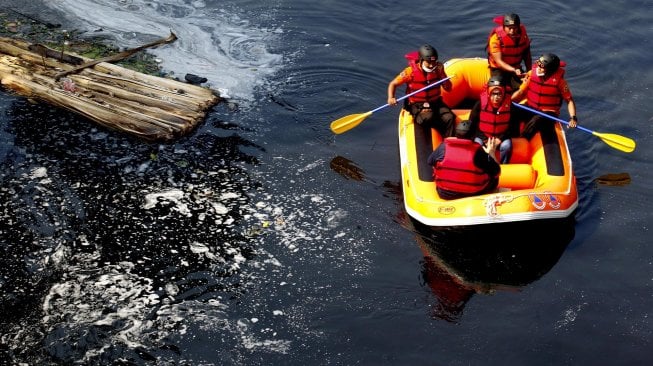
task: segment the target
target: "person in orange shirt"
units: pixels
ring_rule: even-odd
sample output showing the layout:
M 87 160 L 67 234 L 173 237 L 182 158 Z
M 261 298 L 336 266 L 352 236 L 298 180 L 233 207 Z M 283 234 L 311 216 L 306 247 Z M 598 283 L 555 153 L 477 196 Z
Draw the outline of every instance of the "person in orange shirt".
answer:
M 530 40 L 527 34 L 525 26 L 521 23 L 520 18 L 517 14 L 512 13 L 497 17 L 493 21 L 499 25 L 490 32 L 487 43 L 488 61 L 492 77 L 493 76 L 501 77 L 503 84 L 510 87 L 515 90 L 519 87 L 524 71 L 531 69 L 532 63 Z M 522 71 L 522 61 L 526 69 Z
M 559 116 L 563 100 L 567 101 L 567 106 L 570 119 L 568 127 L 572 128 L 577 127 L 576 106 L 567 82 L 564 78 L 566 64 L 560 60 L 556 54 L 546 53 L 539 57 L 533 69 L 527 73 L 524 83 L 520 87 L 511 97 L 512 101 L 519 102 L 525 97 L 527 106 L 555 117 Z M 553 124 L 549 119 L 530 111 L 522 110 L 519 119 L 526 122 L 521 135 L 529 139 L 537 132 L 552 128 Z
M 409 65 L 389 83 L 387 90 L 388 104 L 393 106 L 397 104 L 395 93 L 397 87 L 402 84 L 406 84 L 406 94 L 447 78 L 443 63 L 439 62 L 437 50 L 432 45 L 424 44 L 418 51 L 409 53 L 405 56 L 409 61 Z M 450 108 L 442 101 L 441 92 L 441 87 L 448 91 L 452 89 L 452 83 L 448 80 L 441 84 L 427 89 L 409 97 L 403 107 L 411 113 L 416 123 L 422 125 L 434 128 L 440 133 L 443 138 L 454 136 L 455 117 Z

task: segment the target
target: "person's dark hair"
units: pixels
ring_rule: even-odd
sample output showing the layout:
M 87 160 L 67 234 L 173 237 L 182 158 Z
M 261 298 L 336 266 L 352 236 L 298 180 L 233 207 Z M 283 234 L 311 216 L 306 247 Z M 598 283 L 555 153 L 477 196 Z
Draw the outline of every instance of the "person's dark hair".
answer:
M 513 25 L 519 27 L 521 23 L 520 21 L 520 17 L 516 14 L 515 13 L 505 14 L 503 21 L 503 26 L 511 26 Z
M 470 131 L 471 126 L 471 122 L 468 120 L 464 120 L 456 124 L 455 131 L 456 137 L 461 138 L 466 138 Z
M 438 53 L 436 49 L 432 46 L 428 44 L 424 44 L 426 45 L 422 45 L 419 49 L 419 53 L 420 61 L 426 60 L 437 61 L 438 59 Z

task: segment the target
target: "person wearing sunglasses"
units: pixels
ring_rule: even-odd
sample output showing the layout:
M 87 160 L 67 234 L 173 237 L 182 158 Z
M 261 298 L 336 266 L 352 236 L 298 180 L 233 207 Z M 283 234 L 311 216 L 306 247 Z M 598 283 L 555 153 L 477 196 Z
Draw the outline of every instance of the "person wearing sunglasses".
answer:
M 488 81 L 487 86 L 481 93 L 480 100 L 475 103 L 470 113 L 469 119 L 475 128 L 475 136 L 474 141 L 482 145 L 487 145 L 488 139 L 495 138 L 500 141 L 499 150 L 500 154 L 499 163 L 504 164 L 509 163 L 512 152 L 512 137 L 517 137 L 519 133 L 519 121 L 517 118 L 518 113 L 512 105 L 511 101 L 511 97 L 502 83 L 499 77 L 493 76 Z
M 552 53 L 545 53 L 539 57 L 532 70 L 527 73 L 525 80 L 518 90 L 513 93 L 512 100 L 519 103 L 525 96 L 527 106 L 555 117 L 559 117 L 563 100 L 567 102 L 567 107 L 570 118 L 568 127 L 573 128 L 577 126 L 576 106 L 567 82 L 564 78 L 566 64 L 556 55 Z M 549 119 L 529 111 L 521 110 L 519 119 L 526 122 L 521 134 L 525 138 L 531 139 L 537 132 L 546 129 L 552 129 L 553 125 Z
M 397 87 L 402 84 L 406 84 L 406 94 L 437 82 L 447 77 L 443 64 L 438 61 L 438 52 L 433 46 L 426 44 L 420 47 L 418 51 L 409 53 L 405 56 L 409 61 L 409 65 L 389 83 L 387 90 L 388 104 L 393 106 L 397 104 L 395 93 Z M 408 98 L 403 107 L 412 114 L 415 123 L 427 127 L 435 128 L 443 138 L 453 136 L 455 125 L 455 117 L 449 106 L 444 103 L 441 96 L 441 88 L 451 92 L 452 86 L 451 80 L 447 80 L 441 84 L 427 89 Z

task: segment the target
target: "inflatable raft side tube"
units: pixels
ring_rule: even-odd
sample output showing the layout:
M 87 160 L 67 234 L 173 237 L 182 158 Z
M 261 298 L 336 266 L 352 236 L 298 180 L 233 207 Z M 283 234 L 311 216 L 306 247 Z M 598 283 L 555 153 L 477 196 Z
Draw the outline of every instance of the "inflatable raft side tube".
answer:
M 528 189 L 534 187 L 537 176 L 537 174 L 530 164 L 501 164 L 501 173 L 499 179 L 499 188 L 522 189 Z
M 448 92 L 444 90 L 442 92 L 443 101 L 450 107 L 454 107 L 458 105 L 466 99 L 479 99 L 481 92 L 486 85 L 490 75 L 487 59 L 483 58 L 471 58 L 461 59 L 459 58 L 450 60 L 444 63 L 446 73 L 450 76 L 455 75 L 451 80 L 452 84 L 452 90 Z

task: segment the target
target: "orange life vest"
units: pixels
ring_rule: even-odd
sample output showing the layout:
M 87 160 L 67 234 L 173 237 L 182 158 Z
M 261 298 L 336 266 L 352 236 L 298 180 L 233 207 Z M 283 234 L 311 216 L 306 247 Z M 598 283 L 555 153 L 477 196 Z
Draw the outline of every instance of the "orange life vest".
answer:
M 545 78 L 537 76 L 536 71 L 537 65 L 534 64 L 530 77 L 527 93 L 527 104 L 533 108 L 544 111 L 552 111 L 559 115 L 562 102 L 562 95 L 558 87 L 558 83 L 563 78 L 565 71 L 561 62 L 561 65 L 556 72 Z
M 421 67 L 418 52 L 416 51 L 405 55 L 409 62 L 408 62 L 412 69 L 412 80 L 406 85 L 406 95 L 413 91 L 418 90 L 430 84 L 437 82 L 443 78 L 440 71 L 436 70 L 432 72 L 425 72 Z M 410 104 L 411 103 L 420 102 L 420 103 L 437 101 L 441 95 L 441 86 L 438 85 L 427 89 L 408 98 Z
M 489 137 L 491 136 L 498 137 L 504 134 L 509 129 L 511 100 L 509 95 L 505 96 L 503 102 L 495 112 L 491 104 L 486 89 L 481 93 L 480 100 L 481 106 L 479 118 L 479 130 Z
M 444 140 L 445 146 L 445 155 L 443 160 L 436 163 L 434 170 L 435 182 L 438 187 L 449 191 L 463 193 L 472 195 L 485 189 L 490 179 L 489 175 L 474 165 L 474 157 L 477 151 L 482 148 L 478 143 L 467 139 L 462 139 L 454 137 L 449 137 Z
M 501 56 L 503 61 L 515 68 L 519 68 L 524 57 L 524 53 L 531 44 L 524 25 L 520 23 L 520 36 L 516 41 L 507 34 L 503 28 L 502 22 L 504 18 L 501 18 L 501 24 L 493 29 L 488 37 L 488 60 L 491 67 L 498 68 L 491 56 L 489 52 L 489 42 L 492 35 L 496 33 L 499 38 L 501 50 Z

